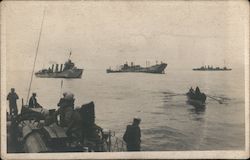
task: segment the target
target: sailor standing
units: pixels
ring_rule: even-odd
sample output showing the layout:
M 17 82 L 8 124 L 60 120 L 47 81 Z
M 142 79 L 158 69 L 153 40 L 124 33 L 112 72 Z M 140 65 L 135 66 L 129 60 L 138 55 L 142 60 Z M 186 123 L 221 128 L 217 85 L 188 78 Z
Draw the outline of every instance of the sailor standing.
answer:
M 16 100 L 20 98 L 18 96 L 15 92 L 15 89 L 13 88 L 11 88 L 11 92 L 8 94 L 7 99 L 9 102 L 9 109 L 10 115 L 14 114 L 12 115 L 17 115 L 18 111 L 16 101 L 18 101 Z
M 123 140 L 126 142 L 127 146 L 127 151 L 140 151 L 141 135 L 141 133 L 139 125 L 141 121 L 141 119 L 139 118 L 134 118 L 133 123 L 132 125 L 128 125 L 125 133 L 123 137 Z
M 71 120 L 71 115 L 73 114 L 74 108 L 74 103 L 75 99 L 74 98 L 74 94 L 73 94 L 69 92 L 65 92 L 64 94 L 63 92 L 63 98 L 61 98 L 58 104 L 59 109 L 58 110 L 60 117 L 60 119 L 61 123 L 60 121 L 61 126 L 68 126 Z

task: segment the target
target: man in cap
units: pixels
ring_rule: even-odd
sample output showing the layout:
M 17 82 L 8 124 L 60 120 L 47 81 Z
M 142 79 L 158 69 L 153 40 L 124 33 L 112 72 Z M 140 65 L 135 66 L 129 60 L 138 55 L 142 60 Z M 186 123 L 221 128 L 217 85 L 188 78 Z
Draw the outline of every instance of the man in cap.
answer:
M 128 125 L 126 129 L 126 131 L 123 137 L 123 140 L 126 142 L 127 146 L 127 151 L 140 151 L 141 135 L 140 127 L 139 126 L 141 119 L 139 118 L 134 118 L 133 121 L 132 125 Z
M 36 93 L 32 93 L 32 95 L 29 100 L 29 108 L 37 108 L 42 107 L 37 101 L 36 97 Z
M 8 94 L 7 99 L 9 102 L 9 109 L 10 115 L 14 114 L 12 115 L 17 115 L 18 111 L 17 107 L 16 100 L 20 98 L 18 96 L 15 92 L 15 89 L 13 88 L 11 88 L 11 92 Z

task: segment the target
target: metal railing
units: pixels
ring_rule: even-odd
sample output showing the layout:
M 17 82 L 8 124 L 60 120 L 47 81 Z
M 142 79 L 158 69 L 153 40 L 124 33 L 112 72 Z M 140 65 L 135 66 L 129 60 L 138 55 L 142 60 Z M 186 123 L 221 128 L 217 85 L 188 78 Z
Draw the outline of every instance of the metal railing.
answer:
M 112 136 L 111 140 L 112 139 L 111 143 L 112 141 L 111 146 L 111 152 L 122 152 L 126 151 L 126 143 L 121 139 L 115 136 Z

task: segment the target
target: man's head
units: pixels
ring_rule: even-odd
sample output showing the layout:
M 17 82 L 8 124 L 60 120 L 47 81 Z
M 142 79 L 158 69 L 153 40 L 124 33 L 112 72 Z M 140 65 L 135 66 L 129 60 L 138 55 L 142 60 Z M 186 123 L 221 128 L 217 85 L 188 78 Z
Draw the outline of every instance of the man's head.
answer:
M 66 92 L 65 97 L 63 97 L 67 100 L 72 101 L 74 100 L 74 94 L 70 92 Z
M 136 117 L 133 119 L 133 124 L 138 125 L 140 124 L 141 120 L 140 118 Z
M 14 93 L 15 91 L 15 89 L 13 88 L 11 88 L 11 92 Z
M 63 95 L 64 99 L 66 97 L 67 93 L 68 92 L 64 92 Z
M 36 97 L 36 93 L 32 93 L 32 96 L 35 97 Z

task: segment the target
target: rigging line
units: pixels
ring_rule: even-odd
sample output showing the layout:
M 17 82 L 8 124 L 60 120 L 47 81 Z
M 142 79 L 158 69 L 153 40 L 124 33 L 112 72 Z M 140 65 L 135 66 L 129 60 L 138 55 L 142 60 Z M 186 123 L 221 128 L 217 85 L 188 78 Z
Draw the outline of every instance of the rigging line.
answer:
M 39 32 L 39 37 L 37 45 L 36 52 L 34 60 L 32 72 L 29 86 L 27 98 L 26 102 L 26 106 L 28 104 L 29 94 L 30 96 L 31 84 L 32 84 L 34 71 L 37 57 L 38 53 L 39 46 L 41 37 L 42 29 L 44 21 L 45 13 L 45 8 L 43 12 L 43 17 L 41 25 L 40 34 Z

